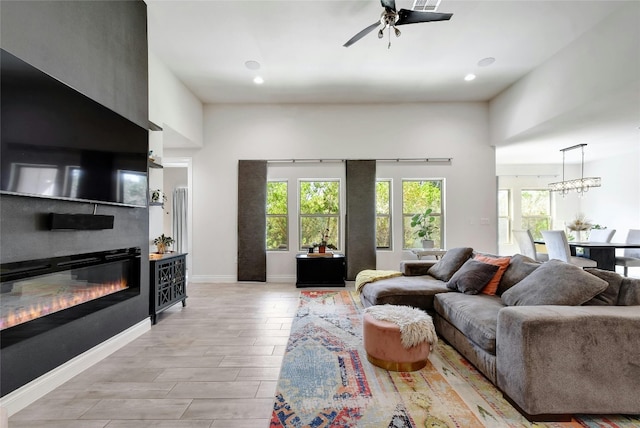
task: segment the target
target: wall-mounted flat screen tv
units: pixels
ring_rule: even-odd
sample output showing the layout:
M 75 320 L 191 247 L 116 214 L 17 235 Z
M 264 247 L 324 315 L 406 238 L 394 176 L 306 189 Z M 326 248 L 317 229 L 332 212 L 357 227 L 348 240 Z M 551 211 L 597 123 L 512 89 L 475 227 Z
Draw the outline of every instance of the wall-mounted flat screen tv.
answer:
M 2 49 L 0 62 L 1 72 L 0 112 L 1 118 L 0 189 L 2 193 L 133 206 L 147 206 L 147 184 L 148 136 L 147 130 L 22 60 Z

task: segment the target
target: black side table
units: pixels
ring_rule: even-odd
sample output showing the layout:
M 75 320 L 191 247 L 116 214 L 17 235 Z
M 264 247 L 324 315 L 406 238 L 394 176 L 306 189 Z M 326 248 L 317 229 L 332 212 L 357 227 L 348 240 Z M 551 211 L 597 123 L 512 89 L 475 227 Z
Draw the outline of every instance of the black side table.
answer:
M 307 254 L 300 254 L 296 256 L 296 269 L 297 277 L 296 288 L 317 286 L 324 287 L 328 286 L 345 287 L 345 257 L 341 254 L 334 254 L 330 256 L 310 256 Z
M 156 256 L 150 259 L 150 280 L 151 284 L 150 293 L 150 312 L 152 324 L 156 324 L 157 314 L 177 303 L 182 301 L 182 307 L 186 306 L 186 253 L 168 253 L 160 256 Z

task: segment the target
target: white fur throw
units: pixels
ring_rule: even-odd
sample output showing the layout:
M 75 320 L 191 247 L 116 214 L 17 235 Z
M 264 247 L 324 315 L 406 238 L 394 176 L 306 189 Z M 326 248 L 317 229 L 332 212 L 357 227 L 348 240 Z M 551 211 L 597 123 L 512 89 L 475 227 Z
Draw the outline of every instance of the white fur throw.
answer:
M 430 343 L 432 349 L 437 342 L 438 338 L 430 315 L 419 309 L 407 306 L 385 304 L 384 305 L 371 306 L 363 310 L 377 320 L 395 323 L 400 329 L 402 345 L 406 348 L 410 348 L 426 341 Z

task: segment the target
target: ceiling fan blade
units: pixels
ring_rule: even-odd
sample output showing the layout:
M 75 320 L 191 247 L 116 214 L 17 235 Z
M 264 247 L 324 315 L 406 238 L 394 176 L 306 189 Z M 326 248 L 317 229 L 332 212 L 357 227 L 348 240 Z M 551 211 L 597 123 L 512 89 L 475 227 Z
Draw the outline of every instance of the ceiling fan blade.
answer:
M 380 21 L 376 21 L 375 23 L 367 27 L 358 33 L 349 40 L 342 46 L 347 47 L 349 47 L 350 46 L 378 27 L 380 25 Z
M 416 11 L 404 9 L 400 9 L 398 12 L 398 19 L 394 25 L 403 25 L 415 23 L 438 21 L 448 20 L 452 17 L 453 13 L 442 13 L 422 11 Z
M 379 0 L 381 1 L 381 5 L 387 10 L 394 11 L 395 13 L 396 9 L 395 0 Z

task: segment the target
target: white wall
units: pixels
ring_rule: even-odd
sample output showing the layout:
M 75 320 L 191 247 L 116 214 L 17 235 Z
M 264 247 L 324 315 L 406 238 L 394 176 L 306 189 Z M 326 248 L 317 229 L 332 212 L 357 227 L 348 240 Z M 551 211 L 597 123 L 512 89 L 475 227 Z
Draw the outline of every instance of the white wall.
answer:
M 378 177 L 395 179 L 417 177 L 423 178 L 442 177 L 446 182 L 446 244 L 448 248 L 468 245 L 483 251 L 496 252 L 496 198 L 495 153 L 488 140 L 488 107 L 486 103 L 436 103 L 432 104 L 370 105 L 211 105 L 205 107 L 204 145 L 201 150 L 165 150 L 165 156 L 193 156 L 193 228 L 194 232 L 192 281 L 236 281 L 237 167 L 239 159 L 343 158 L 364 159 L 432 157 L 453 157 L 451 166 L 405 165 L 378 164 Z M 295 278 L 295 250 L 268 254 L 268 277 L 283 280 Z M 287 172 L 294 189 L 298 178 L 320 178 L 334 168 L 341 172 L 344 166 L 329 165 L 298 167 Z M 393 253 L 380 255 L 378 268 L 396 268 L 403 255 L 399 249 Z M 285 178 L 282 165 L 277 172 L 270 167 L 270 177 Z M 395 213 L 399 212 L 398 192 L 395 192 Z M 488 219 L 489 224 L 480 225 L 482 219 Z

